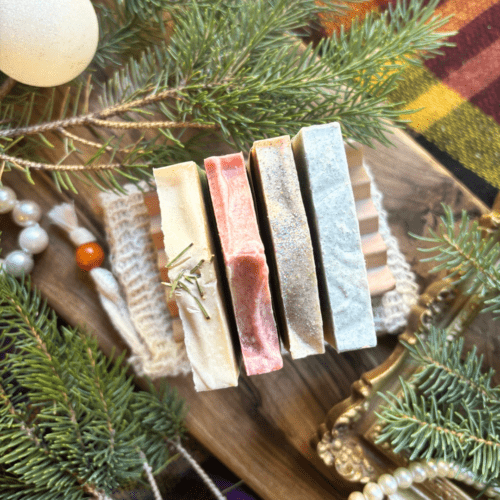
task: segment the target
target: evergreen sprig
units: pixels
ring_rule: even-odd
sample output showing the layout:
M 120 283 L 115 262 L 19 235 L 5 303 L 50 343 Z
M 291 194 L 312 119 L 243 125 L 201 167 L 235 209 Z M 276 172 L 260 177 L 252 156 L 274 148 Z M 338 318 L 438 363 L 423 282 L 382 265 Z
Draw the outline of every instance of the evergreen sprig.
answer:
M 52 170 L 60 189 L 75 189 L 71 179 L 75 176 L 108 189 L 119 189 L 116 174 L 135 181 L 149 175 L 149 168 L 201 156 L 207 133 L 217 132 L 236 149 L 248 149 L 254 139 L 295 133 L 300 127 L 339 120 L 346 136 L 371 145 L 376 140 L 388 144 L 389 121 L 402 125 L 397 104 L 385 102 L 400 77 L 403 60 L 417 61 L 417 55 L 436 52 L 449 34 L 436 31 L 445 21 L 432 15 L 437 1 L 409 0 L 381 16 L 370 15 L 348 33 L 320 42 L 317 47 L 304 46 L 295 34 L 307 26 L 322 9 L 338 7 L 339 2 L 323 2 L 323 7 L 313 0 L 198 1 L 168 2 L 161 0 L 115 0 L 115 8 L 100 9 L 107 17 L 113 39 L 102 42 L 98 55 L 104 63 L 120 59 L 133 39 L 125 28 L 120 31 L 119 26 L 137 18 L 139 23 L 159 23 L 158 12 L 172 16 L 175 29 L 167 44 L 159 37 L 148 40 L 142 56 L 134 56 L 106 82 L 100 93 L 100 109 L 89 112 L 90 84 L 76 86 L 61 103 L 52 94 L 32 95 L 21 85 L 16 86 L 17 103 L 9 96 L 0 101 L 0 161 L 6 169 L 18 168 L 28 173 L 37 169 Z M 54 163 L 47 162 L 35 153 L 54 147 L 64 150 L 63 155 Z M 131 140 L 130 130 L 137 131 Z M 89 155 L 83 148 L 95 151 Z
M 386 425 L 380 437 L 380 441 L 388 439 L 395 453 L 411 450 L 409 460 L 438 458 L 457 463 L 471 471 L 483 482 L 489 482 L 498 476 L 500 460 L 500 439 L 497 434 L 498 428 L 491 413 L 482 412 L 465 408 L 463 414 L 452 405 L 441 409 L 434 398 L 418 396 L 414 388 L 407 381 L 402 381 L 403 399 L 394 401 L 387 399 L 388 405 L 381 416 Z
M 0 270 L 0 489 L 11 499 L 66 499 L 75 500 L 110 492 L 122 485 L 141 480 L 146 456 L 147 463 L 155 470 L 162 469 L 170 459 L 169 448 L 179 440 L 183 433 L 183 404 L 176 394 L 166 388 L 158 394 L 135 391 L 131 378 L 127 377 L 122 355 L 114 362 L 106 358 L 98 349 L 96 340 L 78 330 L 58 326 L 58 318 L 41 300 L 39 293 L 30 290 L 29 280 L 23 284 Z
M 482 372 L 483 356 L 478 356 L 476 347 L 467 353 L 463 362 L 464 339 L 460 338 L 451 343 L 443 341 L 441 332 L 435 327 L 431 325 L 429 337 L 424 341 L 421 337 L 417 337 L 417 344 L 413 345 L 403 342 L 412 357 L 422 367 L 413 375 L 412 379 L 424 396 L 433 396 L 438 405 L 459 403 L 469 408 L 488 407 L 490 411 L 498 413 L 500 409 L 500 388 L 490 386 L 494 372 L 491 368 L 486 374 Z
M 451 207 L 443 205 L 444 211 L 437 232 L 429 228 L 430 237 L 424 237 L 412 234 L 412 236 L 422 241 L 432 243 L 433 246 L 426 248 L 418 248 L 421 252 L 434 253 L 430 258 L 421 259 L 422 262 L 433 261 L 439 262 L 430 272 L 448 271 L 450 278 L 454 278 L 454 284 L 464 283 L 464 292 L 470 295 L 474 294 L 483 299 L 486 306 L 483 311 L 492 311 L 496 314 L 500 314 L 500 245 L 497 232 L 485 237 L 477 221 L 471 222 L 470 218 L 466 212 L 462 211 L 462 218 L 458 230 L 455 227 L 455 219 Z
M 464 342 L 447 340 L 446 331 L 432 328 L 428 340 L 420 341 L 418 347 L 412 348 L 412 355 L 422 363 L 422 369 L 408 380 L 401 379 L 402 397 L 382 394 L 387 404 L 378 414 L 385 426 L 377 442 L 388 441 L 396 453 L 406 451 L 410 460 L 421 459 L 443 459 L 455 462 L 473 472 L 479 481 L 491 484 L 498 481 L 500 470 L 500 420 L 498 411 L 499 389 L 490 387 L 493 371 L 481 375 L 480 369 L 482 360 L 473 351 L 467 355 L 464 361 L 460 361 Z M 452 357 L 446 358 L 445 353 Z

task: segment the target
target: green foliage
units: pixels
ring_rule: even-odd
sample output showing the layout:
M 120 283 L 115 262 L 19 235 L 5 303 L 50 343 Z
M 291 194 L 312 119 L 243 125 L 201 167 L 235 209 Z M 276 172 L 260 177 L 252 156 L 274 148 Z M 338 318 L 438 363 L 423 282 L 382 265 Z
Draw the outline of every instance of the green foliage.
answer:
M 339 34 L 334 34 L 330 40 L 325 40 L 322 52 L 322 57 L 336 78 L 335 92 L 340 92 L 342 99 L 337 103 L 336 118 L 342 123 L 344 134 L 366 144 L 373 145 L 373 139 L 388 145 L 386 134 L 390 131 L 390 123 L 403 124 L 402 116 L 413 111 L 403 112 L 399 108 L 402 103 L 388 103 L 387 98 L 397 88 L 407 64 L 420 65 L 423 59 L 439 54 L 439 48 L 451 45 L 444 40 L 452 33 L 444 33 L 437 31 L 449 20 L 434 15 L 437 2 L 431 1 L 426 7 L 421 0 L 407 2 L 402 2 L 392 5 L 381 15 L 371 11 L 361 22 L 356 18 L 347 32 L 342 28 Z M 369 137 L 369 141 L 363 140 L 363 136 Z
M 161 469 L 170 459 L 168 445 L 179 439 L 183 432 L 183 402 L 165 386 L 159 394 L 135 391 L 131 378 L 127 377 L 122 355 L 116 362 L 107 359 L 98 349 L 96 340 L 75 329 L 59 327 L 56 315 L 42 302 L 38 293 L 30 290 L 29 283 L 21 283 L 5 273 L 0 272 L 0 487 L 9 499 L 79 499 L 102 492 L 109 492 L 121 485 L 140 480 L 143 472 L 142 451 L 153 469 Z
M 121 16 L 117 10 L 107 7 L 101 4 L 96 9 L 99 20 L 99 41 L 97 50 L 92 63 L 92 69 L 106 69 L 110 64 L 117 65 L 121 63 L 133 54 L 138 51 L 146 49 L 149 45 L 142 35 L 144 27 L 144 23 L 140 22 L 133 16 Z M 157 31 L 153 29 L 153 34 Z
M 0 102 L 0 160 L 5 162 L 6 169 L 17 168 L 29 173 L 32 169 L 51 169 L 60 189 L 74 189 L 71 178 L 75 175 L 106 189 L 117 189 L 116 175 L 135 181 L 148 175 L 151 167 L 192 159 L 197 161 L 210 144 L 206 134 L 216 132 L 236 149 L 248 149 L 254 140 L 265 137 L 296 133 L 300 127 L 339 120 L 345 135 L 371 146 L 375 140 L 388 144 L 389 121 L 402 125 L 397 104 L 386 103 L 386 97 L 395 87 L 403 69 L 402 60 L 417 63 L 422 53 L 435 53 L 449 34 L 436 31 L 445 21 L 432 16 L 437 1 L 409 0 L 381 16 L 371 15 L 348 32 L 320 43 L 317 47 L 302 45 L 299 34 L 326 8 L 340 9 L 339 2 L 331 1 L 320 7 L 315 0 L 213 0 L 209 1 L 115 0 L 100 8 L 102 36 L 95 63 L 109 71 L 131 53 L 127 64 L 121 65 L 99 91 L 101 107 L 92 113 L 88 112 L 89 88 L 76 87 L 61 109 L 52 94 L 32 95 L 28 92 L 22 101 L 5 98 Z M 54 164 L 44 162 L 36 153 L 56 146 L 65 151 Z M 163 15 L 173 18 L 175 29 L 167 44 L 162 38 Z M 137 130 L 135 135 L 125 132 L 112 135 L 104 131 L 119 125 L 126 130 Z M 12 149 L 13 140 L 23 138 L 23 149 Z M 81 126 L 86 127 L 95 139 L 81 136 Z M 83 152 L 91 146 L 95 154 Z M 83 155 L 85 171 L 81 171 L 81 159 Z M 99 72 L 93 84 L 99 84 Z
M 446 342 L 439 330 L 431 326 L 431 335 L 424 341 L 419 337 L 415 346 L 403 342 L 410 354 L 421 366 L 421 370 L 414 374 L 412 379 L 424 396 L 431 396 L 435 398 L 438 405 L 459 403 L 470 408 L 475 408 L 488 406 L 495 411 L 500 410 L 500 387 L 491 388 L 491 382 L 494 372 L 491 368 L 486 374 L 482 372 L 483 356 L 478 356 L 476 347 L 471 351 L 467 353 L 463 362 L 464 339 L 460 338 L 452 342 Z
M 178 396 L 176 391 L 170 389 L 165 381 L 158 392 L 151 383 L 149 392 L 138 392 L 130 407 L 136 419 L 141 422 L 141 429 L 144 434 L 142 443 L 140 447 L 148 458 L 148 462 L 153 465 L 153 473 L 156 474 L 173 460 L 165 443 L 177 443 L 184 433 L 184 402 Z
M 437 231 L 429 230 L 430 237 L 413 236 L 422 241 L 433 243 L 432 247 L 418 249 L 423 252 L 436 253 L 421 262 L 432 261 L 438 262 L 431 272 L 447 271 L 456 285 L 463 284 L 464 292 L 470 295 L 476 295 L 484 300 L 485 306 L 484 311 L 492 311 L 496 314 L 500 314 L 500 269 L 498 265 L 500 258 L 500 245 L 496 232 L 484 238 L 477 221 L 471 223 L 470 218 L 464 210 L 462 214 L 462 218 L 458 230 L 455 229 L 455 220 L 450 206 L 443 205 L 445 213 Z
M 481 373 L 481 360 L 474 351 L 468 354 L 464 361 L 460 361 L 463 348 L 463 341 L 448 341 L 445 331 L 431 327 L 428 341 L 420 340 L 415 347 L 408 346 L 413 357 L 422 364 L 422 369 L 407 381 L 401 379 L 402 389 L 401 397 L 383 395 L 387 403 L 379 415 L 385 425 L 378 442 L 388 441 L 396 452 L 408 452 L 410 460 L 418 459 L 443 458 L 457 463 L 474 473 L 479 481 L 496 485 L 500 471 L 500 391 L 498 387 L 491 388 L 492 370 L 486 374 Z
M 479 481 L 498 486 L 500 468 L 500 387 L 492 385 L 493 370 L 483 371 L 483 357 L 477 355 L 476 348 L 464 355 L 464 342 L 462 338 L 449 340 L 446 331 L 432 326 L 422 333 L 414 346 L 403 342 L 410 355 L 419 367 L 408 380 L 401 379 L 402 390 L 400 395 L 382 394 L 387 403 L 381 410 L 379 415 L 385 426 L 378 442 L 388 441 L 396 452 L 407 452 L 410 460 L 435 458 L 453 461 L 473 472 Z M 431 243 L 431 247 L 419 249 L 434 255 L 423 261 L 437 261 L 432 272 L 447 271 L 456 286 L 460 286 L 465 293 L 481 298 L 485 309 L 500 313 L 500 273 L 498 265 L 500 258 L 500 246 L 498 242 L 498 231 L 486 235 L 476 222 L 472 222 L 466 212 L 462 212 L 462 219 L 457 230 L 451 208 L 443 204 L 444 214 L 436 231 L 430 230 L 430 237 L 413 236 L 422 241 Z

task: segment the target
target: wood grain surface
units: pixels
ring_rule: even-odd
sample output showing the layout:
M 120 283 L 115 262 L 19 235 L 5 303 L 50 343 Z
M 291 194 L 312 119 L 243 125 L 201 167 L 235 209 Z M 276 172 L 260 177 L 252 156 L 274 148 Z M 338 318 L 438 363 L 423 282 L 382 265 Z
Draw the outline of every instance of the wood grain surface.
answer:
M 248 484 L 258 495 L 267 500 L 324 500 L 345 498 L 346 494 L 338 489 L 328 468 L 319 461 L 311 444 L 318 427 L 331 407 L 349 395 L 351 385 L 364 372 L 380 364 L 391 352 L 396 342 L 394 337 L 379 339 L 379 347 L 362 351 L 339 354 L 329 347 L 326 354 L 292 362 L 286 358 L 283 370 L 270 374 L 241 378 L 239 387 L 204 393 L 195 393 L 191 377 L 170 379 L 171 384 L 179 389 L 189 408 L 186 425 L 193 436 Z M 384 195 L 384 206 L 388 213 L 390 226 L 416 276 L 421 290 L 436 278 L 429 273 L 431 265 L 419 262 L 416 242 L 407 233 L 424 234 L 426 229 L 437 227 L 442 202 L 451 205 L 457 217 L 464 208 L 475 218 L 488 209 L 402 131 L 395 131 L 393 138 L 394 148 L 366 149 L 365 156 L 379 188 Z M 41 224 L 49 231 L 50 247 L 35 259 L 33 281 L 52 307 L 69 323 L 84 325 L 87 330 L 98 337 L 102 349 L 109 355 L 114 346 L 120 351 L 124 346 L 104 313 L 88 275 L 76 267 L 73 247 L 61 230 L 51 226 L 44 217 Z M 45 213 L 54 205 L 70 198 L 68 194 L 58 193 L 48 174 L 35 175 L 35 186 L 30 185 L 19 172 L 4 173 L 3 181 L 15 189 L 19 197 L 38 201 Z M 81 185 L 79 196 L 73 196 L 81 224 L 92 230 L 106 250 L 102 214 L 93 190 Z M 16 239 L 19 231 L 8 216 L 0 215 L 3 253 L 17 247 Z

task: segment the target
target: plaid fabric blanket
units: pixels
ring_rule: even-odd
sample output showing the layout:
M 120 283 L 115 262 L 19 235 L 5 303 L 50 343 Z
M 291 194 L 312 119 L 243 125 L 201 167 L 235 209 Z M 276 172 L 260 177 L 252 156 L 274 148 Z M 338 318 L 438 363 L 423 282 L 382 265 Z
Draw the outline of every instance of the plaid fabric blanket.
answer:
M 405 102 L 405 109 L 423 109 L 404 118 L 410 120 L 409 126 L 495 187 L 500 188 L 500 0 L 441 0 L 435 12 L 443 16 L 454 15 L 443 29 L 447 31 L 458 31 L 457 35 L 450 39 L 456 46 L 443 49 L 443 55 L 427 60 L 422 68 L 408 67 L 404 80 L 397 91 L 391 95 L 391 100 Z M 340 23 L 348 28 L 355 17 L 362 17 L 372 9 L 383 9 L 392 0 L 373 0 L 352 5 L 352 9 L 345 17 L 333 19 L 323 18 L 323 25 L 328 35 L 339 29 Z

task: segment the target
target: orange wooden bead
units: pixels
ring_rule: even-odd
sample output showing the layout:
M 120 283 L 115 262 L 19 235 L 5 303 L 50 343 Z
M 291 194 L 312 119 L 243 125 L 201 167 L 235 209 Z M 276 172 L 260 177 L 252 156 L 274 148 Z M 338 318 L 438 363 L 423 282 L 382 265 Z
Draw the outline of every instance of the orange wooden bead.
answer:
M 76 250 L 76 260 L 77 264 L 81 269 L 85 271 L 89 271 L 92 269 L 101 265 L 104 259 L 104 252 L 102 248 L 98 243 L 94 242 L 91 242 L 80 245 Z

